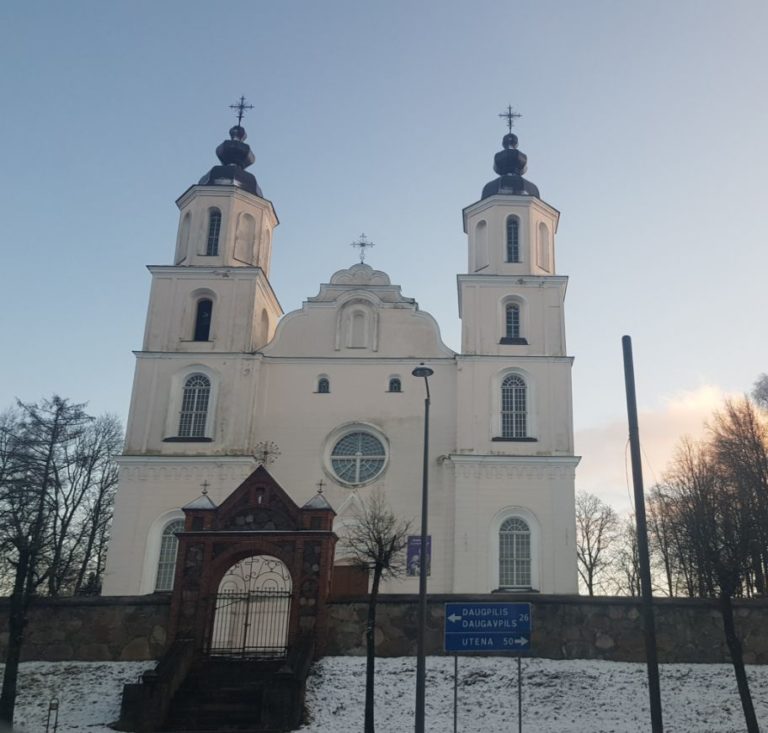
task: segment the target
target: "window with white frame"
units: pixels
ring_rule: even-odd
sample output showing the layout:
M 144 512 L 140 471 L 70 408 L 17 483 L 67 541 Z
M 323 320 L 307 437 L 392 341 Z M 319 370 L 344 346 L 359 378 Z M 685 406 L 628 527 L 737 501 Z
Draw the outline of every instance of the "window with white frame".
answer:
M 503 438 L 527 438 L 527 386 L 525 380 L 519 374 L 509 374 L 503 379 L 501 387 L 501 433 Z
M 212 256 L 218 255 L 219 251 L 219 238 L 221 226 L 221 213 L 218 209 L 212 208 L 209 213 L 208 231 L 205 255 Z
M 529 526 L 521 517 L 509 517 L 501 525 L 499 531 L 499 587 L 504 588 L 531 588 L 531 531 Z
M 178 539 L 175 534 L 184 530 L 184 519 L 178 519 L 170 522 L 164 529 L 161 538 L 160 548 L 155 586 L 155 591 L 167 591 L 172 590 L 175 572 L 176 559 L 178 548 Z
M 520 262 L 520 254 L 519 237 L 520 223 L 518 217 L 514 216 L 509 216 L 506 221 L 506 261 L 512 263 L 516 263 Z
M 179 437 L 204 437 L 211 391 L 211 382 L 207 376 L 200 374 L 192 374 L 184 383 L 178 433 Z

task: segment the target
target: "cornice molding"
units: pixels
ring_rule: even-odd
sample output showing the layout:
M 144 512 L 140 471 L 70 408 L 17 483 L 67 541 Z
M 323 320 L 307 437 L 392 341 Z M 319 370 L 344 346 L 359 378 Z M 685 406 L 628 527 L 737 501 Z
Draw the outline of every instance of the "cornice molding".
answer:
M 575 476 L 575 469 L 581 460 L 581 456 L 520 456 L 498 455 L 452 454 L 448 456 L 455 466 L 456 479 L 478 479 L 503 480 L 516 479 L 539 480 L 572 480 Z

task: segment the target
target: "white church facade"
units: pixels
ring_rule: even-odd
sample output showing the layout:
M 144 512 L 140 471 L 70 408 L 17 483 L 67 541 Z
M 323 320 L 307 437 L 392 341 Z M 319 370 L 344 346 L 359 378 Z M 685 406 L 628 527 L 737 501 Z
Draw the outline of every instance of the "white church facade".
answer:
M 495 591 L 577 592 L 574 480 L 578 457 L 574 456 L 570 358 L 565 348 L 564 302 L 567 278 L 555 272 L 555 238 L 559 213 L 540 198 L 537 187 L 525 179 L 526 161 L 510 131 L 494 161 L 498 177 L 485 186 L 481 199 L 463 210 L 468 252 L 468 272 L 458 275 L 458 299 L 462 330 L 461 354 L 442 343 L 437 323 L 383 273 L 362 262 L 334 273 L 300 308 L 284 315 L 268 278 L 277 213 L 247 169 L 254 161 L 239 124 L 216 150 L 221 162 L 177 199 L 180 215 L 173 265 L 149 266 L 152 282 L 144 341 L 137 360 L 103 593 L 111 596 L 170 591 L 183 507 L 204 493 L 218 506 L 261 462 L 300 507 L 321 489 L 336 513 L 334 529 L 339 536 L 371 492 L 382 491 L 397 515 L 419 525 L 424 417 L 424 382 L 410 373 L 423 361 L 431 367 L 430 478 L 431 593 L 485 593 Z M 386 586 L 388 592 L 416 592 L 418 577 L 407 577 Z

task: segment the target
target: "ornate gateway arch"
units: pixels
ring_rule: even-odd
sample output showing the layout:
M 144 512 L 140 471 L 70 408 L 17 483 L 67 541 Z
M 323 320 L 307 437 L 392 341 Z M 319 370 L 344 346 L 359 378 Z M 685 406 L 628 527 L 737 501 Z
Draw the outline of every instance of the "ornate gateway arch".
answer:
M 320 651 L 325 623 L 325 602 L 329 594 L 336 538 L 331 528 L 335 512 L 320 493 L 300 509 L 261 465 L 218 508 L 206 494 L 184 507 L 185 519 L 184 530 L 178 534 L 179 546 L 171 608 L 170 639 L 191 639 L 199 652 L 217 656 L 258 657 L 281 657 L 304 635 L 314 635 L 316 651 Z

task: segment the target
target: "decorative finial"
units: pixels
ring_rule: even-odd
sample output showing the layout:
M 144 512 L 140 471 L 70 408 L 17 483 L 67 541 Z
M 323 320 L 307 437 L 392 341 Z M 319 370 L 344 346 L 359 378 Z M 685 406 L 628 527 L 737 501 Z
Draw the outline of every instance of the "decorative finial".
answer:
M 514 119 L 522 117 L 522 115 L 514 112 L 512 106 L 508 105 L 507 111 L 498 115 L 499 117 L 507 120 L 508 132 L 511 134 L 514 122 Z
M 319 482 L 317 482 L 316 486 L 318 487 L 317 492 L 317 493 L 321 495 L 323 493 L 324 487 L 326 484 L 322 478 L 321 478 Z
M 375 243 L 367 239 L 365 234 L 363 232 L 360 236 L 358 241 L 351 243 L 351 246 L 360 248 L 360 262 L 364 263 L 366 251 L 366 247 L 367 248 L 375 246 Z
M 242 119 L 246 110 L 253 109 L 253 105 L 246 104 L 246 100 L 244 96 L 241 96 L 238 103 L 228 106 L 233 110 L 237 111 L 237 123 L 238 127 L 241 126 Z
M 201 484 L 202 490 L 202 495 L 206 497 L 208 493 L 208 489 L 210 485 L 208 481 L 206 480 Z

